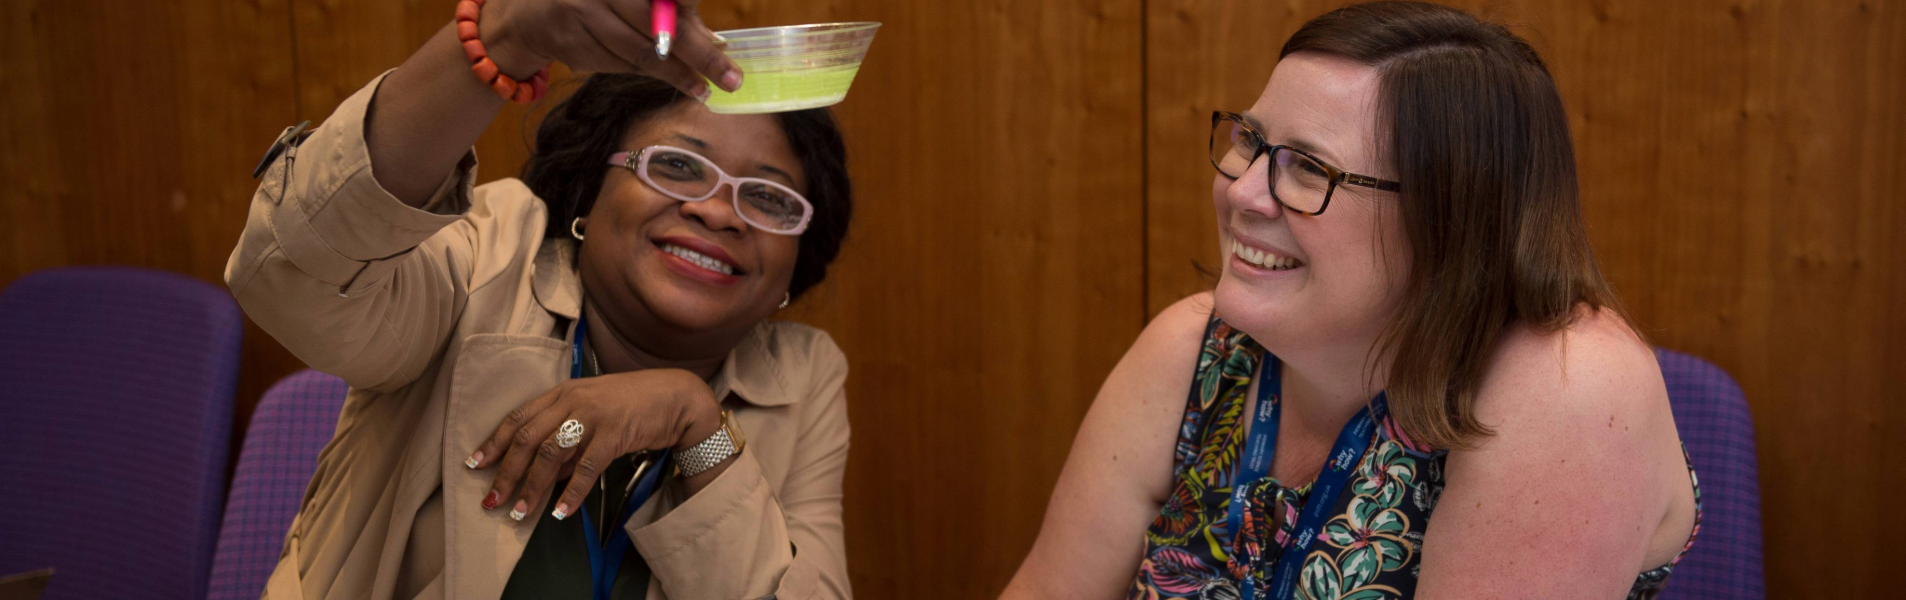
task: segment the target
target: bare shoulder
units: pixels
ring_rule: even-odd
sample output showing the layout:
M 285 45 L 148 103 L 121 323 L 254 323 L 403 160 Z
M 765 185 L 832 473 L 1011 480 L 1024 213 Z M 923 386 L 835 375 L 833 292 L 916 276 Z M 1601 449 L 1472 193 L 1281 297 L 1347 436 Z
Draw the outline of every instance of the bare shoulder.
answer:
M 1640 417 L 1666 408 L 1665 388 L 1652 350 L 1624 319 L 1612 311 L 1582 308 L 1573 322 L 1559 331 L 1545 332 L 1520 324 L 1508 329 L 1492 357 L 1478 392 L 1476 411 L 1485 424 L 1493 427 L 1504 422 L 1569 426 L 1576 416 L 1592 413 L 1607 417 Z
M 1128 440 L 1157 440 L 1168 447 L 1175 439 L 1176 423 L 1193 378 L 1204 333 L 1211 314 L 1212 300 L 1210 293 L 1201 293 L 1179 300 L 1154 317 L 1108 376 L 1100 391 L 1085 425 L 1084 435 L 1105 434 Z M 1168 451 L 1158 455 L 1170 456 Z
M 1447 486 L 1427 529 L 1418 598 L 1619 597 L 1633 584 L 1635 574 L 1664 563 L 1686 541 L 1693 514 L 1691 494 L 1665 389 L 1650 347 L 1615 312 L 1582 309 L 1571 324 L 1555 332 L 1520 326 L 1507 330 L 1485 371 L 1474 405 L 1475 417 L 1492 432 L 1471 441 L 1474 447 L 1450 451 L 1445 472 Z
M 1146 327 L 1119 367 L 1124 368 L 1128 362 L 1138 362 L 1130 366 L 1148 371 L 1159 368 L 1174 368 L 1185 383 L 1190 381 L 1198 350 L 1215 304 L 1210 292 L 1202 292 L 1178 300 L 1157 315 Z

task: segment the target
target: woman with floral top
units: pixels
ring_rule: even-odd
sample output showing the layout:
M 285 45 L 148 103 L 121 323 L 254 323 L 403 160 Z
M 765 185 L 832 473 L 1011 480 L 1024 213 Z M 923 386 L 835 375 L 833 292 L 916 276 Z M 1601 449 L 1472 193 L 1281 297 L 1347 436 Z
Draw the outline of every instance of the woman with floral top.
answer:
M 1526 41 L 1457 10 L 1421 3 L 1381 2 L 1349 6 L 1311 20 L 1288 40 L 1263 94 L 1246 112 L 1211 115 L 1212 199 L 1225 260 L 1216 289 L 1178 301 L 1154 320 L 1109 377 L 1075 441 L 1037 542 L 1003 597 L 1009 599 L 1336 598 L 1643 598 L 1655 595 L 1698 529 L 1700 497 L 1676 430 L 1659 367 L 1596 266 L 1585 231 L 1567 116 L 1548 70 Z

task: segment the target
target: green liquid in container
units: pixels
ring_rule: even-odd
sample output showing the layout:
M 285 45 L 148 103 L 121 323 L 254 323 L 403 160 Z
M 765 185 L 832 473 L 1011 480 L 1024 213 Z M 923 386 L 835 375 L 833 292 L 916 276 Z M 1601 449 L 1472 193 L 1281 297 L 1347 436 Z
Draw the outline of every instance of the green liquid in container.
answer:
M 859 68 L 857 64 L 797 70 L 751 71 L 745 63 L 741 65 L 744 75 L 743 84 L 739 91 L 731 94 L 710 84 L 711 95 L 706 104 L 712 112 L 726 114 L 742 114 L 780 112 L 827 106 L 840 102 L 845 96 Z

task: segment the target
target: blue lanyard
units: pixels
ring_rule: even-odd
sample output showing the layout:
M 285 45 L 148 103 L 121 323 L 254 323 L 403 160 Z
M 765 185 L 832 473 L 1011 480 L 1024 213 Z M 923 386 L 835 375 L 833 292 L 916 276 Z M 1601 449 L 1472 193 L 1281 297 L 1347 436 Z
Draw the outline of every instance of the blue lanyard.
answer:
M 577 510 L 582 517 L 592 575 L 593 600 L 609 600 L 621 563 L 632 543 L 625 527 L 614 527 L 607 546 L 601 543 L 598 528 L 589 515 L 589 510 Z M 666 465 L 670 453 L 666 449 L 651 459 L 651 466 L 628 496 L 621 515 L 632 515 L 654 492 L 659 485 L 664 469 L 652 465 Z M 584 377 L 580 357 L 583 353 L 586 331 L 586 321 L 578 318 L 574 336 L 574 354 L 572 358 L 572 378 Z
M 1350 476 L 1373 437 L 1376 420 L 1381 418 L 1387 406 L 1386 397 L 1380 392 L 1374 400 L 1347 423 L 1337 438 L 1324 469 L 1317 477 L 1287 546 L 1281 552 L 1277 567 L 1270 581 L 1269 597 L 1275 600 L 1292 599 L 1302 563 Z M 1227 527 L 1232 540 L 1232 560 L 1250 560 L 1238 555 L 1237 537 L 1240 532 L 1249 488 L 1266 475 L 1274 457 L 1281 409 L 1281 382 L 1277 359 L 1266 350 L 1262 363 L 1256 407 L 1242 459 L 1232 483 L 1234 490 L 1227 517 Z M 1255 600 L 1253 580 L 1248 574 L 1240 581 L 1241 598 Z
M 593 580 L 593 600 L 610 600 L 612 590 L 623 559 L 632 543 L 625 527 L 614 527 L 608 545 L 601 545 L 597 527 L 587 510 L 581 510 Z M 658 486 L 664 469 L 651 466 L 628 497 L 622 515 L 631 515 L 650 497 Z M 669 452 L 665 450 L 654 458 L 652 465 L 666 464 Z

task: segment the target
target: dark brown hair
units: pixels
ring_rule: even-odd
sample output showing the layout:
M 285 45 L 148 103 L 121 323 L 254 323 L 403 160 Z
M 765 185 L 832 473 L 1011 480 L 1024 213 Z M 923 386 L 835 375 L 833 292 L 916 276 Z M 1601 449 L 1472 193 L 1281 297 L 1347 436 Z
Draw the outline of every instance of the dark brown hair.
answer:
M 610 167 L 606 158 L 617 151 L 630 127 L 646 122 L 666 108 L 690 99 L 662 80 L 631 74 L 594 74 L 546 116 L 538 129 L 534 151 L 522 170 L 522 180 L 546 205 L 549 215 L 545 237 L 569 237 L 571 221 L 590 212 Z M 798 241 L 798 253 L 788 292 L 796 299 L 825 278 L 828 265 L 837 257 L 848 230 L 853 204 L 843 139 L 830 112 L 823 108 L 780 113 L 775 115 L 808 179 L 807 190 L 798 190 L 813 204 L 815 213 Z
M 1491 431 L 1475 418 L 1474 403 L 1487 363 L 1507 329 L 1518 322 L 1550 334 L 1573 323 L 1576 307 L 1607 308 L 1627 319 L 1615 295 L 1601 274 L 1587 240 L 1569 126 L 1558 91 L 1544 63 L 1529 44 L 1500 25 L 1484 22 L 1460 10 L 1418 2 L 1383 1 L 1348 6 L 1310 20 L 1285 43 L 1279 58 L 1303 51 L 1336 55 L 1375 67 L 1379 73 L 1377 144 L 1402 185 L 1396 207 L 1413 262 L 1399 310 L 1383 334 L 1374 355 L 1393 358 L 1385 393 L 1398 424 L 1419 442 L 1438 448 L 1461 448 Z

